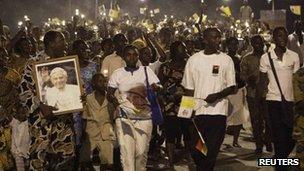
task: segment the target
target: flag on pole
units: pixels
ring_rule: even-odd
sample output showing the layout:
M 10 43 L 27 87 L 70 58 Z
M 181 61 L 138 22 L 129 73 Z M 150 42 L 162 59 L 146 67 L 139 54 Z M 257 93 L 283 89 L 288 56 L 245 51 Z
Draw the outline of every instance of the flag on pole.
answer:
M 160 9 L 158 8 L 156 9 L 154 9 L 154 14 L 156 14 L 160 13 Z
M 230 7 L 226 6 L 221 6 L 220 9 L 222 11 L 225 16 L 230 17 L 232 15 Z
M 301 6 L 299 5 L 293 5 L 295 6 L 290 6 L 290 9 L 293 14 L 297 15 L 301 15 Z
M 199 136 L 199 139 L 195 147 L 196 149 L 206 156 L 207 156 L 207 154 L 208 150 L 205 142 L 196 124 L 194 120 L 194 119 L 193 117 L 192 121 L 194 125 Z
M 196 23 L 197 22 L 198 22 L 200 17 L 199 16 L 197 13 L 194 13 L 192 16 Z
M 111 9 L 109 11 L 109 16 L 114 19 L 118 19 L 120 14 L 120 8 L 118 4 L 116 3 L 118 2 L 113 3 L 111 0 Z

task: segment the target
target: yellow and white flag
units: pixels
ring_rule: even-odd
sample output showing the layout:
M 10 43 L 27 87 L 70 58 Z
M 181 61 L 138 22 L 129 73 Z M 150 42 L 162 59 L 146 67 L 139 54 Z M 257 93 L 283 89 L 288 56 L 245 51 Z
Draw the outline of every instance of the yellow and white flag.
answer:
M 221 13 L 222 11 L 224 15 L 228 17 L 230 17 L 232 15 L 230 7 L 226 6 L 221 6 L 220 9 Z
M 301 15 L 301 6 L 299 5 L 293 5 L 295 6 L 290 6 L 290 9 L 293 14 L 297 15 Z

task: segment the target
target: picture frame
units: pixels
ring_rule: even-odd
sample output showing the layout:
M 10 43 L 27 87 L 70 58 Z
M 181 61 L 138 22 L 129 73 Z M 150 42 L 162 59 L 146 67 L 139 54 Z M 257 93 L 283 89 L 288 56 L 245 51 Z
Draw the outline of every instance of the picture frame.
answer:
M 33 63 L 33 70 L 37 96 L 41 102 L 49 106 L 56 107 L 54 108 L 58 109 L 52 112 L 56 115 L 60 115 L 73 113 L 80 112 L 84 110 L 84 106 L 81 100 L 81 96 L 84 92 L 80 74 L 80 69 L 79 65 L 78 56 L 77 55 L 73 56 L 70 56 L 47 60 L 46 61 L 38 62 Z

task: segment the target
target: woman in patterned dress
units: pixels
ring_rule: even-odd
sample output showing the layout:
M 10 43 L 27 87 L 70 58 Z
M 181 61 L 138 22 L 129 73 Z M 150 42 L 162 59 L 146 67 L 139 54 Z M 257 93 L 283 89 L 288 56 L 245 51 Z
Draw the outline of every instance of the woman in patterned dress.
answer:
M 184 141 L 187 149 L 188 145 L 189 135 L 188 131 L 189 121 L 190 120 L 178 118 L 177 115 L 179 108 L 182 96 L 184 93 L 184 89 L 181 84 L 186 63 L 186 59 L 190 56 L 187 53 L 185 44 L 180 41 L 176 41 L 170 46 L 171 61 L 163 64 L 162 65 L 158 76 L 164 88 L 162 94 L 161 99 L 161 103 L 164 111 L 165 119 L 165 125 L 166 145 L 167 153 L 169 160 L 170 167 L 173 167 L 173 160 L 175 145 L 176 141 L 179 136 L 178 134 L 179 132 L 183 133 L 184 137 Z

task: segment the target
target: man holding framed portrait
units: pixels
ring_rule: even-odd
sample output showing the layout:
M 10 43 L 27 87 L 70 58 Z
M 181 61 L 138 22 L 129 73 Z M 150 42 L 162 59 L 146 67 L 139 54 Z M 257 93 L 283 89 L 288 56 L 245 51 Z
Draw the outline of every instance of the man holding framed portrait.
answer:
M 67 44 L 63 34 L 57 31 L 50 31 L 45 34 L 44 39 L 45 50 L 35 58 L 27 64 L 19 88 L 19 96 L 23 106 L 27 109 L 26 113 L 28 117 L 31 142 L 30 147 L 30 170 L 72 170 L 74 157 L 75 157 L 75 137 L 73 125 L 73 117 L 70 113 L 82 110 L 82 104 L 80 108 L 80 97 L 78 97 L 79 108 L 61 108 L 61 104 L 59 105 L 52 101 L 54 97 L 48 97 L 47 93 L 50 94 L 58 88 L 63 85 L 65 91 L 66 85 L 73 84 L 79 87 L 77 94 L 80 95 L 82 91 L 79 78 L 79 68 L 77 58 L 73 57 L 61 59 L 58 59 L 66 55 Z M 52 76 L 55 80 L 55 75 L 61 73 L 60 77 L 66 74 L 62 71 L 64 70 L 68 73 L 66 79 L 64 76 L 59 82 L 51 79 Z M 62 69 L 54 69 L 59 66 Z M 45 74 L 48 77 L 40 77 Z M 43 73 L 41 76 L 38 72 Z M 62 99 L 59 101 L 66 100 L 67 99 Z M 50 105 L 55 104 L 54 107 Z M 49 78 L 49 80 L 44 78 Z

